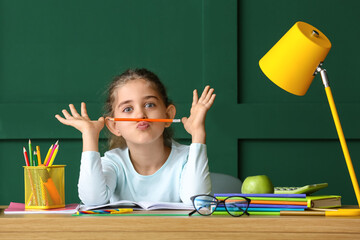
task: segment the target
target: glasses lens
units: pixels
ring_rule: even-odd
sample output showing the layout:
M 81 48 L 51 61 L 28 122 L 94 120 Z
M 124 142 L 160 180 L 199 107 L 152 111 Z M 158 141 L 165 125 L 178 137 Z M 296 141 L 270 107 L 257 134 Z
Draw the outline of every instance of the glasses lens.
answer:
M 248 207 L 249 204 L 247 200 L 241 197 L 230 197 L 225 200 L 225 206 L 228 212 L 233 216 L 239 216 L 243 215 L 246 211 Z
M 217 203 L 217 202 L 216 198 L 209 196 L 197 196 L 194 200 L 194 206 L 198 212 L 199 213 L 202 215 L 211 215 L 214 211 L 216 207 Z

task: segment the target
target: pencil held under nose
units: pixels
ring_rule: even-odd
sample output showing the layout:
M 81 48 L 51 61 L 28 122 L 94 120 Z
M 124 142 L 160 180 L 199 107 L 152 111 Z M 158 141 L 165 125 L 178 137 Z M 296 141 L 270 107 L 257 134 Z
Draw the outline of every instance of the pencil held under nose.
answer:
M 111 121 L 134 121 L 139 122 L 143 121 L 148 122 L 163 122 L 180 123 L 181 121 L 181 119 L 157 119 L 135 118 L 106 118 L 106 120 Z

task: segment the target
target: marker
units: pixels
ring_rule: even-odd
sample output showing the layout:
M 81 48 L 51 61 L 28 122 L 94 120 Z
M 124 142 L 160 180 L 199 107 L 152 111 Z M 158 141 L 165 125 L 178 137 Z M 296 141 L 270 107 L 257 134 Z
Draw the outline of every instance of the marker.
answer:
M 148 122 L 165 122 L 180 123 L 181 121 L 181 119 L 150 119 L 134 118 L 107 118 L 107 120 L 112 121 L 135 121 L 139 122 L 143 121 Z

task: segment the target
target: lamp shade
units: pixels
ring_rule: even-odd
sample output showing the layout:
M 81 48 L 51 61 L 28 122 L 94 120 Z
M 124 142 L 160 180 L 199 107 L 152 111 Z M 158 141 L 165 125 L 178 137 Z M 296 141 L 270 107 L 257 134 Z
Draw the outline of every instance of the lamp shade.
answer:
M 331 43 L 327 37 L 319 30 L 309 24 L 302 22 L 296 22 L 290 30 L 264 55 L 259 62 L 260 67 L 266 76 L 277 85 L 283 89 L 293 94 L 302 96 L 306 93 L 311 84 L 314 77 L 314 73 L 317 67 L 326 57 L 331 47 Z

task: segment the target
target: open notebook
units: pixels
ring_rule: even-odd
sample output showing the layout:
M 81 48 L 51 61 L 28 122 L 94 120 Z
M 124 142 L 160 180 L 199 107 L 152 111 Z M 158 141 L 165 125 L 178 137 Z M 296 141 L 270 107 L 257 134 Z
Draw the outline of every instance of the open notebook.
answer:
M 191 205 L 188 205 L 183 203 L 171 202 L 149 202 L 143 201 L 137 202 L 125 200 L 120 201 L 101 205 L 95 205 L 89 206 L 85 205 L 81 205 L 79 211 L 85 211 L 98 209 L 103 208 L 132 208 L 135 210 L 159 210 L 163 209 L 172 210 L 192 210 L 195 208 Z

